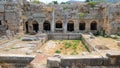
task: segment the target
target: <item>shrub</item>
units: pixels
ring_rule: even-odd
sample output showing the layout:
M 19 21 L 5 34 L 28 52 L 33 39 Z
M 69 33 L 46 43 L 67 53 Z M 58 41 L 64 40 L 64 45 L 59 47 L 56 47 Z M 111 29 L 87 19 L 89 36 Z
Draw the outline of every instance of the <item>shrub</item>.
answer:
M 60 54 L 62 52 L 60 50 L 56 50 L 58 51 L 54 52 Z
M 70 54 L 73 55 L 77 55 L 78 53 L 79 52 L 74 51 Z
M 90 7 L 94 8 L 96 4 L 96 2 L 88 2 L 88 5 L 90 5 Z
M 64 46 L 65 46 L 66 49 L 71 47 L 71 44 L 67 42 L 66 42 Z
M 85 15 L 85 13 L 80 13 L 79 16 L 80 19 L 84 17 Z

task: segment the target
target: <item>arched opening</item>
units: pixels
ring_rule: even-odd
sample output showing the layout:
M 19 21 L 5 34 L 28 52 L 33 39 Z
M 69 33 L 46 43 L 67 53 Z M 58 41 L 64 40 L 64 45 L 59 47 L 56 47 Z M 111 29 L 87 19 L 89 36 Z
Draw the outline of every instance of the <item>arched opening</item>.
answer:
M 33 31 L 38 32 L 39 30 L 39 24 L 36 22 L 32 24 L 33 26 Z
M 68 24 L 67 22 L 67 31 L 71 31 L 69 32 L 74 31 L 74 23 L 73 22 L 69 22 Z
M 50 27 L 51 29 L 50 22 L 49 21 L 45 21 L 43 25 L 43 29 L 46 31 L 50 31 L 51 30 Z
M 79 30 L 85 30 L 85 25 L 87 25 L 83 22 L 84 23 L 79 23 Z
M 26 29 L 26 33 L 28 33 L 28 22 L 25 23 Z
M 2 25 L 1 21 L 0 20 L 0 25 Z
M 58 21 L 57 23 L 56 21 L 56 28 L 62 28 L 62 22 Z
M 97 24 L 94 20 L 91 24 L 91 30 L 97 30 Z

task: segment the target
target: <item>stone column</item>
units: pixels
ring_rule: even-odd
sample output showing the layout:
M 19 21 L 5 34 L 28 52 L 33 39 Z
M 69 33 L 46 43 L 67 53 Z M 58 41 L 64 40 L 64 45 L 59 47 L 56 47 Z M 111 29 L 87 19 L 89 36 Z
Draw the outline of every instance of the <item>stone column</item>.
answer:
M 43 30 L 43 23 L 41 22 L 39 22 L 39 31 L 42 32 Z
M 67 31 L 67 14 L 65 14 L 64 25 L 64 33 L 68 32 Z
M 85 31 L 88 32 L 90 31 L 90 22 L 88 20 L 85 26 Z
M 65 21 L 64 24 L 64 33 L 68 32 L 67 31 L 67 21 Z
M 51 30 L 53 34 L 54 32 L 54 9 L 53 7 L 52 19 Z
M 74 32 L 79 32 L 79 23 L 76 19 L 74 22 Z

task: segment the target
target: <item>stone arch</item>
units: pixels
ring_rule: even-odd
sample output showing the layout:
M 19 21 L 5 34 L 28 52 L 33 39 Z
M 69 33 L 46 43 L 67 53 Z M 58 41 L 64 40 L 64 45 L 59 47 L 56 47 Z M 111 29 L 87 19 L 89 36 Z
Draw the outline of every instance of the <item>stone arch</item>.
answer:
M 85 30 L 86 23 L 83 21 L 84 22 L 80 22 L 79 25 L 79 30 Z
M 35 32 L 36 34 L 39 30 L 39 24 L 36 20 L 30 19 L 28 19 L 25 23 L 25 30 L 26 28 L 25 32 L 28 33 Z
M 57 28 L 63 28 L 63 23 L 60 21 L 56 21 L 55 26 Z
M 95 21 L 93 21 L 90 25 L 91 30 L 97 30 L 97 22 Z
M 67 31 L 71 31 L 69 32 L 74 31 L 74 22 L 73 21 L 69 21 L 67 24 Z
M 51 29 L 51 25 L 49 21 L 45 21 L 43 24 L 43 30 L 48 31 L 52 30 Z

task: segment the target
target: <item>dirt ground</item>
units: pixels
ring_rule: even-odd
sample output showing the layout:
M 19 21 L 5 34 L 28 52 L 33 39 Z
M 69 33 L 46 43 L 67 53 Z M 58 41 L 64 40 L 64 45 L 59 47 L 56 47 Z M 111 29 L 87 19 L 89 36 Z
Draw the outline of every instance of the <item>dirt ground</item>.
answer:
M 117 45 L 117 41 L 115 39 L 109 38 L 105 38 L 101 36 L 95 38 L 99 39 L 100 43 L 101 43 L 107 47 L 111 50 L 120 50 L 120 46 Z
M 82 52 L 87 51 L 86 49 L 80 40 L 50 40 L 46 42 L 43 46 L 39 47 L 39 51 L 40 50 L 44 53 L 42 54 L 52 55 L 56 54 L 67 55 L 80 55 Z M 74 45 L 71 44 L 74 43 L 75 43 L 75 41 L 79 42 L 76 47 L 78 48 L 74 49 L 73 47 Z M 65 45 L 66 41 L 68 43 L 70 43 L 70 47 L 69 45 L 66 49 Z

